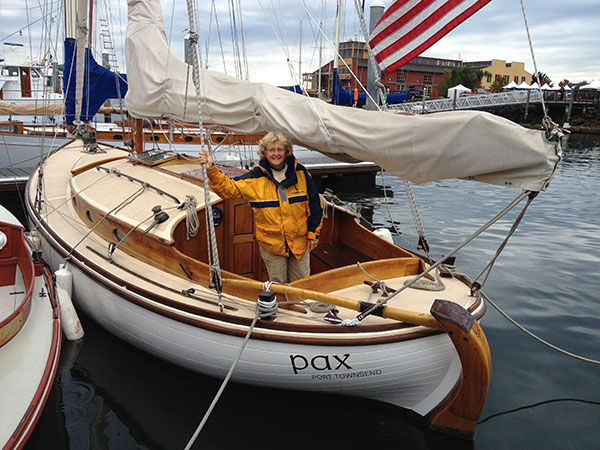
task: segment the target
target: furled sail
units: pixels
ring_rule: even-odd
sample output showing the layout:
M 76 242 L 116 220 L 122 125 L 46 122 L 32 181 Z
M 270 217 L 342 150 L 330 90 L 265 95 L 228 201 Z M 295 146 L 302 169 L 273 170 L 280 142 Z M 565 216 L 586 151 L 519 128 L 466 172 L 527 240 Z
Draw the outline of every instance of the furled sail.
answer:
M 348 155 L 357 160 L 375 162 L 391 173 L 410 181 L 420 183 L 451 178 L 462 178 L 535 191 L 544 190 L 560 158 L 554 143 L 547 141 L 543 132 L 527 129 L 505 119 L 484 112 L 462 111 L 411 116 L 336 106 L 263 83 L 248 83 L 214 71 L 201 70 L 200 78 L 202 120 L 204 125 L 219 125 L 241 133 L 261 134 L 273 130 L 282 132 L 296 143 L 332 156 Z M 172 117 L 189 122 L 198 122 L 194 87 L 191 77 L 192 71 L 186 64 L 171 53 L 163 26 L 159 0 L 129 0 L 126 48 L 129 89 L 125 99 L 128 110 L 134 117 L 149 118 Z

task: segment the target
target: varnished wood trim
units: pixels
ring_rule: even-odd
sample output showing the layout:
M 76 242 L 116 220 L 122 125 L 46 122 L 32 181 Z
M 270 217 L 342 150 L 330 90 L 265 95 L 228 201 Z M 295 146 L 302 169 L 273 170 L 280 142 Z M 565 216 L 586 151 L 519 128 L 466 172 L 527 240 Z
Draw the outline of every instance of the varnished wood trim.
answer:
M 227 322 L 246 326 L 250 325 L 251 319 L 231 316 L 189 305 L 189 311 L 184 310 L 181 303 L 174 300 L 137 287 L 108 272 L 84 256 L 77 250 L 73 250 L 71 254 L 70 263 L 74 264 L 91 279 L 127 301 L 160 315 L 194 326 L 221 333 L 237 336 L 245 336 L 245 331 L 233 329 L 226 326 Z M 349 346 L 362 345 L 372 345 L 397 342 L 438 334 L 437 330 L 420 329 L 399 335 L 391 335 L 379 337 L 349 338 L 344 338 L 343 334 L 358 333 L 370 333 L 410 328 L 410 324 L 396 323 L 381 325 L 363 325 L 359 328 L 352 328 L 330 325 L 295 325 L 261 321 L 257 325 L 252 338 L 271 341 L 315 345 L 325 345 L 330 346 L 345 345 Z M 64 258 L 68 255 L 71 250 L 69 246 L 51 230 L 47 229 L 43 220 L 31 205 L 29 195 L 26 199 L 27 208 L 31 217 L 36 220 L 36 228 L 48 241 L 59 255 Z M 190 313 L 197 314 L 198 318 L 183 316 L 174 311 L 166 311 L 158 306 L 150 303 L 116 288 L 102 278 L 116 284 L 124 286 L 127 290 L 147 298 L 152 302 Z M 302 337 L 287 335 L 275 335 L 261 332 L 261 328 L 292 333 L 315 333 L 336 334 L 336 338 L 324 339 L 320 337 Z M 202 320 L 202 316 L 223 321 L 223 326 L 213 324 Z

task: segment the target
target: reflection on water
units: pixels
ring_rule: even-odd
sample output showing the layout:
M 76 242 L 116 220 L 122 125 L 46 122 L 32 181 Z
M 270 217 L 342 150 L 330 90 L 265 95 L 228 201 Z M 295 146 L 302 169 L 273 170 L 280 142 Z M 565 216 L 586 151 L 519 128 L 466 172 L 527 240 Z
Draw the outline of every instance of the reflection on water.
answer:
M 550 188 L 535 199 L 521 225 L 498 260 L 484 290 L 505 311 L 537 335 L 572 352 L 600 360 L 600 147 L 599 136 L 572 136 Z M 50 441 L 56 449 L 171 449 L 185 446 L 219 387 L 220 382 L 170 365 L 136 350 L 82 317 L 87 334 L 81 344 L 66 343 L 60 373 L 42 417 L 26 449 L 47 449 Z M 474 445 L 476 450 L 597 448 L 600 441 L 600 367 L 558 354 L 522 333 L 490 307 L 482 323 L 492 349 L 493 367 L 490 389 Z M 393 411 L 357 399 L 266 389 L 230 384 L 199 438 L 195 448 L 226 449 L 256 447 L 277 448 L 344 448 L 469 449 L 473 445 L 402 423 Z M 453 180 L 412 187 L 434 259 L 446 253 L 506 205 L 519 192 L 467 181 Z M 406 241 L 418 242 L 402 181 L 388 175 L 377 183 L 388 186 L 386 208 L 383 189 L 351 195 L 339 194 L 343 200 L 355 203 L 371 223 L 392 228 L 395 224 Z M 457 255 L 457 270 L 473 277 L 494 254 L 518 212 L 514 211 Z

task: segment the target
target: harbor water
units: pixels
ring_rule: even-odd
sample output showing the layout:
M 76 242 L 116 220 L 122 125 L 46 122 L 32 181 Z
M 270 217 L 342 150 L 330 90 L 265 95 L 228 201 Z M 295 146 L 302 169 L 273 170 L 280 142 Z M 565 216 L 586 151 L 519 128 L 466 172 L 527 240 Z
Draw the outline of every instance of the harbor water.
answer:
M 394 409 L 359 399 L 229 384 L 193 447 L 199 449 L 451 449 L 504 450 L 525 449 L 600 449 L 600 366 L 564 355 L 524 333 L 488 304 L 488 311 L 482 322 L 493 356 L 491 385 L 474 442 L 467 442 L 431 432 L 403 422 Z M 547 192 L 539 194 L 526 213 L 523 221 L 500 256 L 482 290 L 507 314 L 541 338 L 578 355 L 600 361 L 600 136 L 594 135 L 571 136 L 568 149 Z M 25 449 L 184 449 L 220 387 L 220 381 L 173 366 L 146 354 L 117 339 L 81 314 L 86 334 L 81 342 L 65 342 L 58 375 L 42 416 Z M 431 256 L 436 259 L 448 252 L 506 205 L 519 191 L 467 181 L 451 180 L 412 187 L 431 250 Z M 389 175 L 377 177 L 377 187 L 367 192 L 337 192 L 341 199 L 359 207 L 366 220 L 378 227 L 398 228 L 402 235 L 393 234 L 397 244 L 418 241 L 402 181 Z M 521 206 L 457 254 L 456 269 L 474 278 L 492 258 Z

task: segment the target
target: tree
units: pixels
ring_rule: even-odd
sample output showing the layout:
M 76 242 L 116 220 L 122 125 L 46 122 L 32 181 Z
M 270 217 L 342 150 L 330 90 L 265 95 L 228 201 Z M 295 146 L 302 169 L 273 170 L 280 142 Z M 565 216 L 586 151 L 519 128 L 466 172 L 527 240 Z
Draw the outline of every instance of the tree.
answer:
M 487 71 L 478 70 L 477 72 L 478 80 L 477 78 L 476 88 L 480 88 L 481 86 L 481 80 L 485 77 L 491 76 L 491 73 Z
M 490 86 L 489 90 L 493 93 L 497 93 L 501 92 L 505 84 L 503 79 L 502 76 L 497 75 L 495 79 Z
M 565 86 L 570 84 L 570 81 L 567 79 L 562 80 L 564 81 L 559 82 L 559 87 L 563 88 Z
M 547 74 L 538 71 L 538 73 L 533 75 L 532 74 L 532 79 L 531 84 L 535 83 L 537 82 L 539 86 L 541 86 L 547 83 L 550 86 L 552 86 L 552 82 L 550 78 L 549 78 Z
M 437 91 L 439 96 L 446 97 L 448 92 L 448 89 L 454 86 L 454 84 L 452 84 L 452 74 L 451 70 L 447 69 L 445 69 L 443 78 L 440 81 L 437 86 Z
M 487 71 L 477 70 L 466 66 L 450 70 L 448 69 L 445 70 L 443 79 L 438 83 L 437 88 L 438 94 L 441 96 L 446 96 L 449 88 L 456 86 L 460 84 L 472 90 L 480 87 L 482 78 L 488 74 Z

